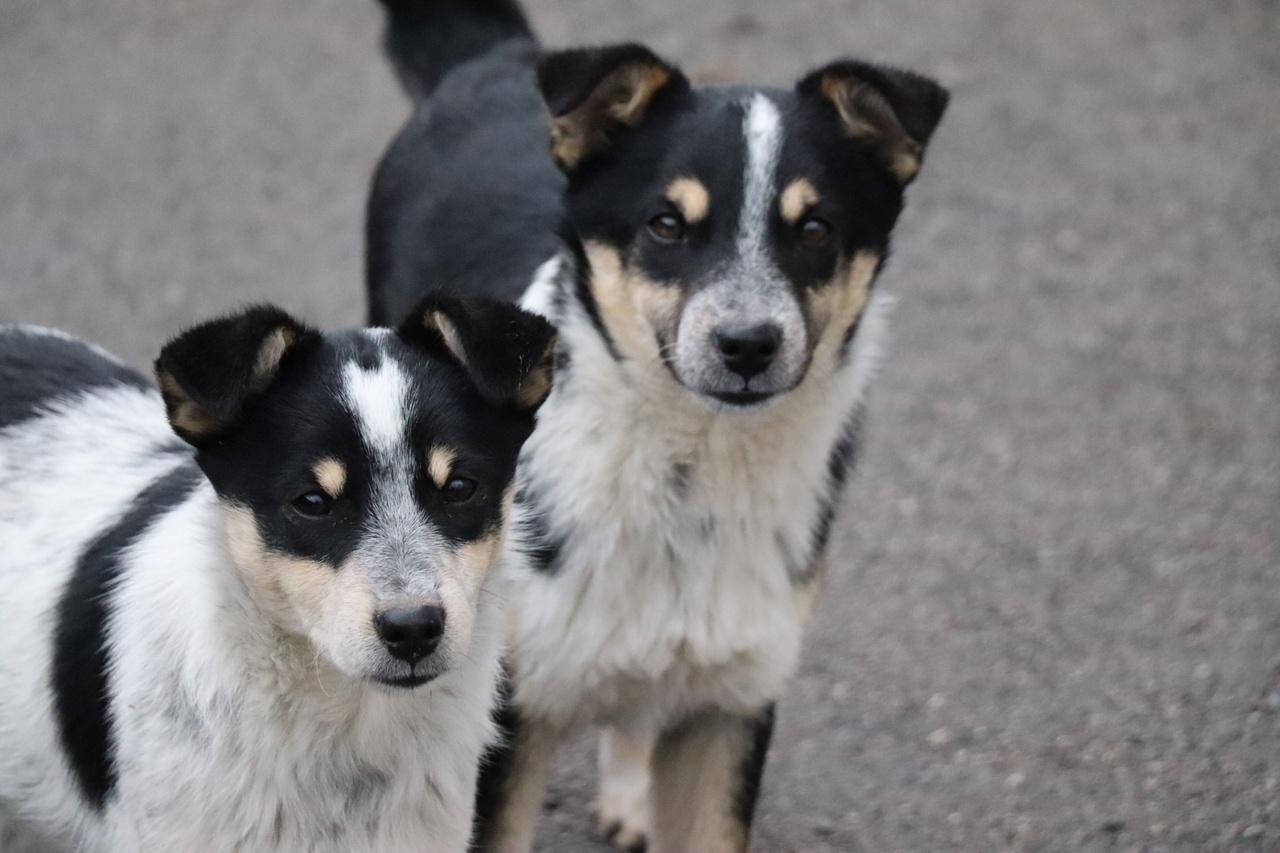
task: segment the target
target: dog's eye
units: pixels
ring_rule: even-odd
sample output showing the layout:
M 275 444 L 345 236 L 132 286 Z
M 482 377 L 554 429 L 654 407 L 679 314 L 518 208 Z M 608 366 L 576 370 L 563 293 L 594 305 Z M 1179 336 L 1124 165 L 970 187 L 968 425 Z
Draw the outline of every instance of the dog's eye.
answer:
M 655 238 L 663 242 L 677 242 L 683 239 L 685 234 L 685 225 L 681 218 L 672 213 L 664 213 L 653 217 L 648 222 L 648 229 Z
M 799 241 L 803 244 L 809 246 L 818 246 L 824 244 L 832 234 L 832 226 L 825 220 L 815 217 L 809 217 L 800 223 L 798 234 Z
M 441 494 L 444 501 L 454 503 L 464 502 L 470 499 L 476 492 L 478 485 L 477 481 L 466 478 L 456 477 L 450 479 L 441 490 Z
M 292 503 L 293 508 L 300 514 L 312 518 L 317 518 L 329 515 L 332 509 L 332 499 L 325 493 L 318 491 L 309 491 L 296 498 Z

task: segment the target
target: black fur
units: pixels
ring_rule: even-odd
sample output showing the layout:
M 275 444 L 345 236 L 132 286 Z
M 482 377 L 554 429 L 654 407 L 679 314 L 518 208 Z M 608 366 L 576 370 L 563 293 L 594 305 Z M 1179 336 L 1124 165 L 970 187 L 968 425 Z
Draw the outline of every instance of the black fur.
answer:
M 824 554 L 829 543 L 835 516 L 847 482 L 856 464 L 860 443 L 864 414 L 864 406 L 858 405 L 847 417 L 840 437 L 829 453 L 826 488 L 813 531 L 808 562 L 809 570 L 804 578 L 792 580 L 807 580 L 815 568 L 815 564 Z
M 109 659 L 107 637 L 113 586 L 124 566 L 122 554 L 164 512 L 182 502 L 202 480 L 199 470 L 187 461 L 147 487 L 135 500 L 124 515 L 86 547 L 58 604 L 57 621 L 53 639 L 52 688 L 60 738 L 70 766 L 88 803 L 100 811 L 113 791 L 116 777 L 111 711 L 108 700 Z
M 809 96 L 817 96 L 822 77 L 854 78 L 868 84 L 881 94 L 893 109 L 898 120 L 909 135 L 922 145 L 927 144 L 941 119 L 949 100 L 949 93 L 934 81 L 909 71 L 855 60 L 840 60 L 812 72 L 798 83 L 797 91 Z
M 175 429 L 181 437 L 197 446 L 218 441 L 227 430 L 237 425 L 245 405 L 264 389 L 255 373 L 264 344 L 278 330 L 288 335 L 288 354 L 299 347 L 310 348 L 319 343 L 321 337 L 275 306 L 263 305 L 249 308 L 237 314 L 195 326 L 166 344 L 153 364 L 160 381 L 164 398 L 171 420 L 181 404 L 194 404 L 211 426 L 207 431 L 193 432 L 175 424 Z
M 481 760 L 478 778 L 472 851 L 489 850 L 498 827 L 497 822 L 509 798 L 510 792 L 509 786 L 514 778 L 514 764 L 517 759 L 523 719 L 512 699 L 512 690 L 509 676 L 504 674 L 500 684 L 498 700 L 493 712 L 493 719 L 497 729 L 497 737 Z
M 590 270 L 581 239 L 573 231 L 562 227 L 561 232 L 564 246 L 572 258 L 574 279 L 573 286 L 573 295 L 577 304 L 586 314 L 614 361 L 621 361 L 623 357 L 603 321 L 600 311 L 590 287 Z
M 768 747 L 774 730 L 776 711 L 776 704 L 770 704 L 750 723 L 751 731 L 751 742 L 749 751 L 743 755 L 739 770 L 733 803 L 734 815 L 740 825 L 749 830 L 760 790 Z
M 530 559 L 534 570 L 544 573 L 553 574 L 557 571 L 559 556 L 565 544 L 564 537 L 551 531 L 549 519 L 538 507 L 538 497 L 534 491 L 526 487 L 517 492 L 516 502 L 526 509 L 524 520 L 524 548 Z
M 546 151 L 545 111 L 534 82 L 533 65 L 539 53 L 532 45 L 517 41 L 503 45 L 447 75 L 428 104 L 421 105 L 387 150 L 374 176 L 369 199 L 366 226 L 366 279 L 369 292 L 368 322 L 375 325 L 396 325 L 425 293 L 438 290 L 457 295 L 481 295 L 514 302 L 525 289 L 535 268 L 558 251 L 556 228 L 561 218 L 560 196 L 566 182 Z
M 84 343 L 18 326 L 0 327 L 0 389 L 0 428 L 8 427 L 40 414 L 51 405 L 90 390 L 120 386 L 149 390 L 153 387 L 141 374 L 108 358 Z
M 532 42 L 533 35 L 522 11 L 513 0 L 380 0 L 388 12 L 384 40 L 384 48 L 408 94 L 417 100 L 430 95 L 445 74 L 455 67 L 483 54 L 496 45 L 509 40 L 524 40 Z
M 539 89 L 552 116 L 562 116 L 579 107 L 595 91 L 606 77 L 623 67 L 638 66 L 657 68 L 683 79 L 683 74 L 657 56 L 645 46 L 635 43 L 608 46 L 609 47 L 565 50 L 550 54 L 538 65 L 537 74 Z
M 616 139 L 645 118 L 654 104 L 688 91 L 689 82 L 682 72 L 640 44 L 628 43 L 600 48 L 566 50 L 546 55 L 536 68 L 539 88 L 550 115 L 558 119 L 574 114 L 575 137 L 579 142 L 573 163 L 560 162 L 561 167 L 572 173 L 581 169 L 583 164 L 609 148 Z M 654 82 L 660 83 L 652 93 L 646 87 Z
M 509 305 L 494 300 L 476 297 L 465 301 L 434 293 L 425 298 L 398 329 L 400 335 L 409 342 L 427 349 L 439 350 L 444 340 L 437 331 L 424 325 L 424 318 L 438 311 L 450 321 L 464 352 L 463 366 L 482 396 L 492 405 L 504 405 L 510 401 L 526 378 L 550 356 L 548 349 L 555 335 L 553 326 L 541 317 L 521 312 L 514 312 Z M 504 346 L 494 346 L 500 340 Z

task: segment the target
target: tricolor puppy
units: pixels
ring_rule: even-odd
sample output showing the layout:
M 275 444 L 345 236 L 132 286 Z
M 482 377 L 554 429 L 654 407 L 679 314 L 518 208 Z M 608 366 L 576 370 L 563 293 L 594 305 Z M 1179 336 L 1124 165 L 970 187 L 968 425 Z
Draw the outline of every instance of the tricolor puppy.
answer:
M 478 758 L 491 737 L 501 641 L 498 576 L 518 454 L 550 385 L 551 326 L 511 305 L 427 299 L 400 328 L 320 334 L 275 308 L 261 307 L 193 328 L 166 345 L 155 363 L 159 389 L 99 350 L 47 330 L 0 326 L 0 790 L 0 808 L 69 848 L 98 851 L 335 851 L 465 851 L 469 840 Z
M 943 88 L 921 76 L 854 60 L 815 69 L 792 88 L 694 87 L 678 69 L 637 44 L 541 55 L 518 9 L 508 1 L 388 2 L 387 46 L 419 104 L 378 170 L 369 206 L 368 267 L 372 318 L 393 317 L 420 295 L 422 281 L 441 283 L 450 293 L 486 293 L 537 309 L 557 324 L 556 385 L 522 454 L 516 514 L 530 540 L 512 606 L 507 749 L 492 756 L 482 788 L 479 842 L 488 852 L 519 853 L 530 850 L 549 760 L 561 736 L 577 726 L 602 725 L 600 829 L 622 845 L 671 853 L 744 851 L 777 701 L 798 663 L 805 620 L 819 590 L 832 521 L 857 447 L 859 421 L 885 323 L 885 301 L 872 290 L 905 196 L 948 99 Z

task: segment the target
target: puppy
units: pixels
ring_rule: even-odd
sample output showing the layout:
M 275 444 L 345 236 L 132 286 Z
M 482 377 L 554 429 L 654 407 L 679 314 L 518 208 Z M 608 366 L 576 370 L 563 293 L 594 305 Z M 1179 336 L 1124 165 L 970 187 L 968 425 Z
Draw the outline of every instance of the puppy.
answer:
M 193 328 L 167 344 L 154 364 L 159 388 L 99 350 L 56 333 L 28 327 L 0 327 L 0 739 L 0 806 L 68 847 L 99 851 L 435 851 L 461 853 L 468 845 L 479 755 L 490 738 L 501 638 L 497 567 L 508 524 L 517 456 L 551 383 L 551 325 L 513 305 L 428 298 L 400 328 L 321 334 L 272 307 L 259 307 Z
M 481 793 L 478 840 L 485 851 L 523 853 L 531 847 L 549 761 L 566 731 L 602 725 L 600 829 L 620 845 L 672 853 L 744 851 L 775 711 L 800 655 L 804 623 L 820 587 L 834 514 L 853 464 L 864 402 L 885 325 L 885 300 L 873 290 L 909 185 L 948 100 L 944 88 L 919 75 L 849 59 L 806 74 L 792 89 L 692 86 L 679 69 L 636 44 L 541 55 L 518 9 L 511 2 L 387 2 L 387 47 L 418 106 L 379 166 L 369 202 L 367 272 L 372 319 L 391 317 L 421 294 L 421 281 L 442 282 L 448 291 L 517 300 L 551 318 L 561 332 L 555 358 L 556 384 L 521 459 L 516 515 L 529 537 L 511 616 L 506 747 L 490 757 Z

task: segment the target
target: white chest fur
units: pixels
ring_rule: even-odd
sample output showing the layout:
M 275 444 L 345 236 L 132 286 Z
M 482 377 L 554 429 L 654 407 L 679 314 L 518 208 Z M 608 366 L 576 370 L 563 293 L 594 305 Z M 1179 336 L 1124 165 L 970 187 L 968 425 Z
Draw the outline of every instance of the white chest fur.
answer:
M 812 378 L 764 410 L 744 413 L 716 411 L 678 386 L 660 366 L 615 362 L 574 305 L 558 320 L 572 351 L 572 363 L 539 415 L 539 427 L 523 452 L 521 477 L 551 538 L 562 542 L 551 571 L 525 571 L 518 577 L 511 653 L 519 704 L 565 726 L 576 721 L 650 725 L 708 706 L 751 713 L 780 695 L 800 653 L 804 621 L 818 586 L 812 575 L 814 528 L 829 488 L 828 461 L 852 414 L 862 404 L 885 325 L 888 303 L 881 297 L 869 307 L 848 364 L 825 376 Z M 531 291 L 525 305 L 538 304 L 537 293 Z

